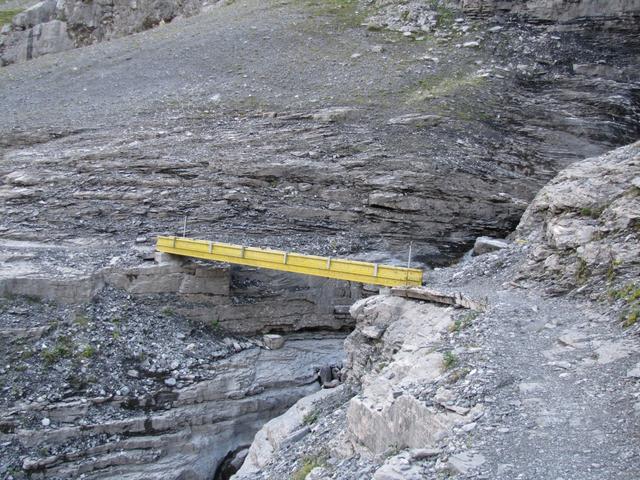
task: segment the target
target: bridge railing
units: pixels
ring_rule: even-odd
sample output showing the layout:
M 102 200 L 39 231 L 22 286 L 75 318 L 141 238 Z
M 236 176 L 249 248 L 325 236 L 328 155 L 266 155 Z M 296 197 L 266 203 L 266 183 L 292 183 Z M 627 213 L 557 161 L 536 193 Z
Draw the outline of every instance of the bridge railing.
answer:
M 252 247 L 248 247 L 218 242 L 181 237 L 159 236 L 157 240 L 156 249 L 161 252 L 178 255 L 222 262 L 296 273 L 384 286 L 398 286 L 409 285 L 418 286 L 422 284 L 423 271 L 419 269 L 401 267 L 351 260 L 302 254 Z

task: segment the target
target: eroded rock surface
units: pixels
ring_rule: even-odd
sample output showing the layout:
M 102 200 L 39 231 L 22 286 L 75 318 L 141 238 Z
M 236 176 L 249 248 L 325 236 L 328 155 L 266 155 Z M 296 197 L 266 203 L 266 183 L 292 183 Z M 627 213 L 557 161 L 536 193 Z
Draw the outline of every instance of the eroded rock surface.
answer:
M 579 288 L 602 295 L 607 287 L 611 291 L 616 291 L 637 280 L 637 274 L 640 263 L 640 243 L 636 241 L 640 225 L 640 143 L 636 143 L 602 156 L 576 163 L 564 171 L 540 191 L 525 213 L 514 235 L 516 239 L 530 243 L 529 261 L 524 265 L 520 280 L 536 279 L 547 283 L 549 292 L 556 292 Z
M 151 249 L 145 248 L 137 252 L 98 249 L 94 247 L 52 247 L 46 244 L 31 244 L 17 242 L 0 246 L 0 294 L 7 296 L 21 296 L 78 306 L 97 299 L 105 287 L 121 290 L 152 304 L 161 310 L 171 303 L 171 310 L 201 324 L 223 328 L 227 331 L 242 334 L 295 331 L 321 328 L 337 330 L 351 327 L 352 321 L 347 312 L 351 304 L 364 295 L 361 286 L 342 281 L 242 268 L 211 262 L 191 262 L 159 255 L 156 263 Z

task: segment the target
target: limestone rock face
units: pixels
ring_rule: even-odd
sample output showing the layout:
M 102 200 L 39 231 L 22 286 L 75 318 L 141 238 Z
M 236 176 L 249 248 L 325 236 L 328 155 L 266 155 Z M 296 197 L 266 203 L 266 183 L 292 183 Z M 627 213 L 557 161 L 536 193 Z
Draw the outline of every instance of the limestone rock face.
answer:
M 521 270 L 520 280 L 534 279 L 549 282 L 549 291 L 560 291 L 579 287 L 600 290 L 607 281 L 610 287 L 637 278 L 640 267 L 640 242 L 638 230 L 640 223 L 640 189 L 635 183 L 640 175 L 640 142 L 618 149 L 600 157 L 592 158 L 571 165 L 540 191 L 525 213 L 514 235 L 521 242 L 525 242 L 530 246 L 528 261 Z
M 375 454 L 381 454 L 391 447 L 402 448 L 430 448 L 455 425 L 470 422 L 470 417 L 453 411 L 443 411 L 428 405 L 418 397 L 416 387 L 427 385 L 442 375 L 443 355 L 433 349 L 452 321 L 453 308 L 429 303 L 421 303 L 393 296 L 378 296 L 356 302 L 350 311 L 357 321 L 356 330 L 344 341 L 347 357 L 346 366 L 349 382 L 361 384 L 362 391 L 349 402 L 347 413 L 348 431 L 355 442 Z M 379 336 L 370 334 L 371 330 L 384 333 Z
M 394 358 L 394 366 L 390 365 L 386 368 L 408 370 L 404 373 L 411 375 L 411 359 L 407 357 L 407 353 L 419 349 L 412 342 L 424 343 L 435 342 L 451 321 L 451 309 L 431 304 L 414 302 L 393 296 L 376 296 L 356 302 L 351 309 L 351 314 L 356 320 L 356 328 L 345 341 L 346 362 L 345 367 L 348 373 L 348 380 L 353 383 L 368 384 L 368 375 L 379 376 L 375 372 L 376 365 L 388 363 Z M 413 339 L 404 333 L 406 329 L 421 332 L 421 336 Z M 431 359 L 435 365 L 438 361 L 438 354 L 429 354 Z M 371 331 L 377 332 L 374 336 Z M 423 322 L 427 322 L 426 328 Z
M 110 2 L 87 2 L 79 0 L 44 0 L 31 7 L 14 18 L 11 29 L 4 34 L 0 46 L 0 63 L 4 65 L 27 60 L 51 53 L 55 53 L 85 45 L 138 32 L 172 20 L 179 15 L 191 15 L 199 11 L 203 2 L 199 0 L 117 0 Z
M 246 478 L 251 478 L 251 474 L 263 468 L 272 458 L 278 448 L 285 445 L 290 437 L 293 442 L 309 432 L 309 427 L 305 425 L 305 416 L 313 412 L 315 404 L 331 396 L 339 395 L 343 385 L 334 389 L 324 389 L 302 398 L 283 414 L 266 423 L 256 435 L 252 443 L 245 461 L 235 478 L 239 479 Z
M 475 242 L 473 249 L 473 255 L 480 255 L 505 248 L 509 246 L 508 242 L 503 240 L 487 237 L 478 237 Z
M 610 20 L 618 22 L 628 17 L 637 16 L 640 12 L 640 0 L 580 0 L 568 2 L 564 0 L 528 0 L 522 1 L 506 0 L 459 0 L 455 2 L 466 12 L 472 13 L 489 14 L 499 11 L 518 14 L 535 21 L 564 23 L 589 20 L 605 21 Z
M 18 30 L 9 34 L 0 49 L 0 60 L 2 64 L 8 64 L 30 59 L 51 53 L 55 53 L 73 48 L 74 43 L 68 32 L 68 27 L 67 23 L 55 19 L 49 21 L 37 24 L 24 30 Z

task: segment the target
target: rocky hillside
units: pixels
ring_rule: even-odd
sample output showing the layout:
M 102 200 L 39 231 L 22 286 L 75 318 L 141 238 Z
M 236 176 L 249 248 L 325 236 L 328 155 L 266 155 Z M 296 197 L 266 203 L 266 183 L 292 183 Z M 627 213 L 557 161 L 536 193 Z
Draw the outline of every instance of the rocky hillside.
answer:
M 232 271 L 227 267 L 188 263 L 159 256 L 155 263 L 147 248 L 133 253 L 41 245 L 14 244 L 1 249 L 0 292 L 0 354 L 5 361 L 0 369 L 0 475 L 4 478 L 24 478 L 33 474 L 51 478 L 166 478 L 167 469 L 188 478 L 211 479 L 227 454 L 249 443 L 261 426 L 303 396 L 318 390 L 317 373 L 320 368 L 341 364 L 344 333 L 335 330 L 352 325 L 346 312 L 361 290 L 351 290 L 346 283 L 312 278 L 305 288 L 295 276 L 271 275 L 267 283 L 252 270 Z M 273 331 L 287 334 L 284 338 L 279 335 L 261 335 Z
M 286 477 L 314 479 L 329 478 L 391 480 L 451 477 L 504 479 L 523 478 L 632 478 L 640 467 L 638 444 L 633 441 L 640 412 L 640 351 L 638 314 L 640 294 L 640 267 L 637 254 L 615 276 L 608 274 L 606 261 L 596 269 L 591 261 L 588 288 L 580 287 L 571 295 L 548 296 L 544 291 L 559 278 L 574 276 L 573 263 L 584 250 L 610 248 L 616 252 L 618 238 L 626 239 L 620 254 L 640 248 L 640 233 L 634 220 L 605 229 L 605 219 L 636 217 L 638 193 L 635 180 L 640 171 L 640 144 L 633 144 L 601 157 L 579 162 L 564 171 L 537 195 L 516 231 L 519 238 L 528 231 L 527 242 L 517 241 L 502 250 L 476 257 L 456 267 L 436 271 L 428 280 L 430 288 L 393 289 L 389 294 L 358 301 L 351 311 L 358 324 L 346 341 L 347 361 L 344 372 L 357 395 L 345 402 L 343 389 L 304 400 L 304 415 L 291 416 L 269 443 L 258 434 L 251 449 L 260 453 L 235 478 L 270 479 Z M 597 220 L 571 209 L 577 199 L 607 200 L 598 243 L 580 234 L 578 253 L 562 250 L 566 263 L 553 262 L 553 269 L 531 269 L 531 258 L 538 261 L 545 254 L 551 264 L 565 246 L 554 243 L 555 226 L 569 219 L 586 227 Z M 533 281 L 526 287 L 513 279 L 526 276 Z M 615 295 L 585 297 L 584 292 L 608 293 Z
M 329 254 L 356 255 L 405 261 L 411 241 L 415 261 L 438 265 L 457 259 L 479 235 L 504 236 L 512 231 L 533 194 L 564 165 L 634 140 L 638 134 L 637 23 L 627 18 L 626 29 L 609 30 L 592 18 L 592 27 L 573 30 L 506 17 L 475 18 L 442 6 L 432 10 L 435 25 L 423 33 L 415 24 L 401 34 L 384 27 L 409 14 L 351 3 L 241 1 L 140 34 L 2 69 L 0 79 L 8 114 L 0 119 L 4 213 L 0 223 L 2 237 L 18 240 L 131 241 L 137 237 L 176 232 L 189 217 L 189 235 Z

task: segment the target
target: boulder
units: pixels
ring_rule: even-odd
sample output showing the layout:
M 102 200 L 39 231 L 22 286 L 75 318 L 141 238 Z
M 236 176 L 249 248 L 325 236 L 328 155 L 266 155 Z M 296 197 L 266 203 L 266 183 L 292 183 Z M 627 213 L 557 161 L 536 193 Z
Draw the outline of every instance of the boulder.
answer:
M 285 340 L 281 335 L 273 334 L 268 334 L 263 336 L 263 342 L 266 347 L 270 349 L 279 349 L 284 346 Z
M 473 255 L 476 256 L 506 248 L 511 244 L 508 241 L 485 236 L 481 236 L 476 239 L 474 244 L 473 251 Z

